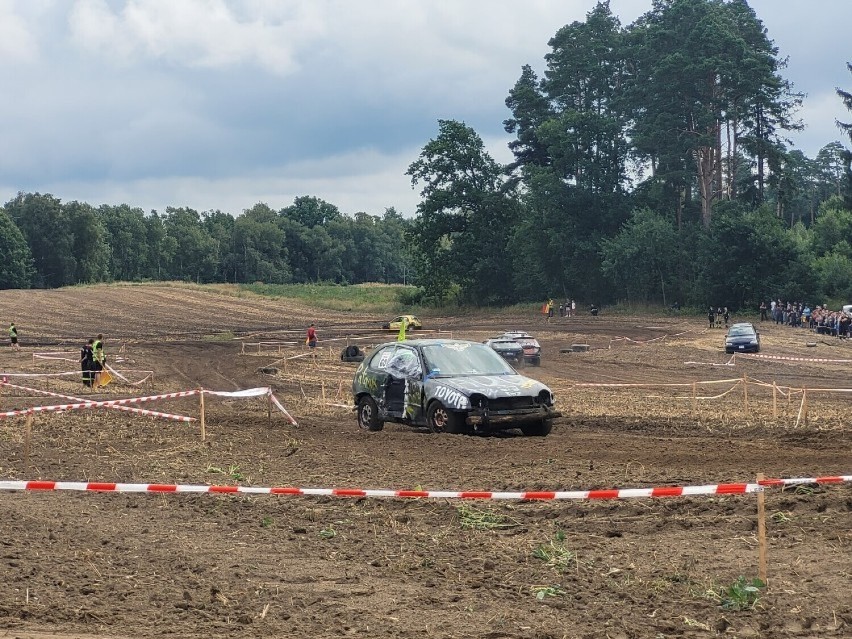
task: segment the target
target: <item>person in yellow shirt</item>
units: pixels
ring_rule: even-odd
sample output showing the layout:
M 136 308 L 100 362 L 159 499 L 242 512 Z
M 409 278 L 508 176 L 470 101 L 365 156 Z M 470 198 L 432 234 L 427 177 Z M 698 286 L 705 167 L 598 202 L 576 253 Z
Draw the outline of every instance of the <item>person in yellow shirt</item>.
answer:
M 408 326 L 409 322 L 407 317 L 403 317 L 401 322 L 399 331 L 397 339 L 398 342 L 404 341 L 406 338 L 406 333 Z

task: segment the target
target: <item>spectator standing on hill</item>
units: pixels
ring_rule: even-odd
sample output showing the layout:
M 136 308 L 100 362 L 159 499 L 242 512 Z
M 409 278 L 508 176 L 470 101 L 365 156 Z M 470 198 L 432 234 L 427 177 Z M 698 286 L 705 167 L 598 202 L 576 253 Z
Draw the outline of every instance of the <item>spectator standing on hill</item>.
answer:
M 570 304 L 570 309 L 569 316 L 574 316 L 576 313 L 576 303 L 574 299 L 571 299 Z
M 730 315 L 728 307 L 724 307 L 723 317 L 724 323 L 725 328 L 728 328 L 729 324 Z
M 709 328 L 714 328 L 715 318 L 715 313 L 713 307 L 709 307 L 708 314 Z
M 765 301 L 761 301 L 759 308 L 760 312 L 760 321 L 762 322 L 766 320 L 767 318 L 767 307 Z
M 93 347 L 94 340 L 91 337 L 81 349 L 80 364 L 81 364 L 82 376 L 84 386 L 91 387 L 92 385 L 94 373 L 92 369 L 93 367 L 94 356 Z
M 9 329 L 10 341 L 10 345 L 15 351 L 19 351 L 20 349 L 18 342 L 18 334 L 17 329 L 13 321 L 12 323 L 11 321 Z

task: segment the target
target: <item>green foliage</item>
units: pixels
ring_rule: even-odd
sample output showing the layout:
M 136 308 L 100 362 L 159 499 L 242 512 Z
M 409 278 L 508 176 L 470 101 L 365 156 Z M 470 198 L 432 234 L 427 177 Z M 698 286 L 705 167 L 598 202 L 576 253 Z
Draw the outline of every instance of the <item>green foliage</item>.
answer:
M 666 305 L 672 294 L 683 258 L 677 232 L 671 223 L 650 210 L 636 211 L 614 239 L 602 241 L 603 273 L 610 278 L 619 291 L 625 294 L 628 302 L 637 301 L 661 300 Z
M 744 576 L 739 576 L 732 584 L 721 590 L 720 595 L 722 607 L 727 610 L 739 611 L 754 608 L 760 597 L 760 590 L 767 586 L 760 579 L 754 578 L 749 582 Z
M 33 274 L 33 262 L 29 247 L 21 231 L 3 209 L 0 209 L 0 289 L 11 288 L 26 288 L 30 286 Z
M 517 522 L 498 512 L 488 509 L 478 509 L 462 503 L 456 509 L 461 527 L 465 529 L 477 530 L 479 531 L 508 528 L 516 526 Z
M 541 544 L 534 549 L 532 553 L 533 557 L 542 561 L 548 566 L 553 568 L 559 572 L 565 572 L 576 560 L 576 554 L 565 546 L 566 535 L 561 531 L 557 531 L 553 538 L 546 544 Z
M 566 595 L 567 591 L 559 585 L 541 585 L 537 586 L 532 586 L 532 590 L 537 600 L 542 601 L 548 598 L 561 597 Z
M 463 123 L 452 120 L 439 120 L 439 135 L 425 145 L 418 159 L 411 164 L 406 172 L 411 178 L 412 186 L 422 185 L 421 194 L 423 198 L 418 207 L 419 216 L 408 237 L 418 256 L 416 268 L 427 298 L 446 304 L 454 284 L 458 285 L 461 301 L 478 304 L 500 303 L 510 298 L 512 292 L 504 286 L 509 277 L 509 263 L 505 260 L 514 205 L 504 190 L 503 168 L 495 162 L 485 150 L 483 141 L 475 131 Z

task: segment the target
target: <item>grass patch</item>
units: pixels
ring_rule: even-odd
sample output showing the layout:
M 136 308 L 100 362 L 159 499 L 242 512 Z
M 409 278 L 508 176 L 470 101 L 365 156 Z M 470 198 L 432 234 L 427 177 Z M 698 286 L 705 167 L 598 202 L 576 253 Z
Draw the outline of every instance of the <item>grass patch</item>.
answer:
M 561 531 L 557 531 L 554 537 L 549 543 L 540 545 L 532 551 L 532 556 L 542 561 L 548 566 L 560 572 L 566 571 L 573 562 L 576 561 L 576 554 L 565 547 L 565 534 Z
M 400 296 L 414 291 L 415 287 L 399 285 L 371 284 L 346 285 L 324 284 L 291 284 L 279 285 L 254 283 L 238 285 L 239 290 L 274 299 L 295 299 L 322 308 L 333 310 L 393 314 L 401 311 L 403 306 L 400 302 Z
M 474 508 L 466 504 L 461 504 L 456 509 L 462 529 L 484 530 L 488 530 L 508 528 L 516 526 L 517 522 L 500 513 L 490 510 L 480 509 Z

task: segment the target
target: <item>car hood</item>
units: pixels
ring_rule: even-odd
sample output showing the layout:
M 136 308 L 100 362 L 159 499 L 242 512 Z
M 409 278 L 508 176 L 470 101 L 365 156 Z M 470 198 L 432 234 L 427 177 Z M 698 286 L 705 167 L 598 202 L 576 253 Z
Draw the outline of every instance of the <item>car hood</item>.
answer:
M 490 399 L 502 397 L 536 396 L 543 390 L 548 390 L 545 385 L 535 380 L 517 374 L 515 375 L 485 375 L 437 378 L 427 379 L 425 388 L 427 396 L 435 396 L 439 388 L 448 388 L 468 397 L 473 394 L 480 394 Z

